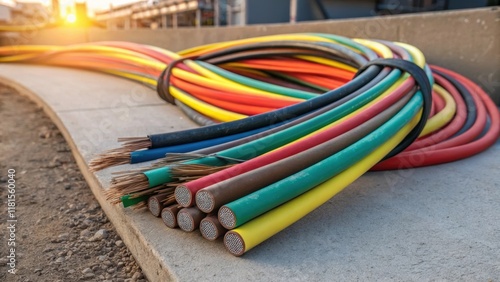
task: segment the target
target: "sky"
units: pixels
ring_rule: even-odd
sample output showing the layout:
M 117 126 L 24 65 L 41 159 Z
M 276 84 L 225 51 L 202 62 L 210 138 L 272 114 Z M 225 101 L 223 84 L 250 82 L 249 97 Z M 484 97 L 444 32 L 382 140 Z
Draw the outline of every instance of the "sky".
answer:
M 109 8 L 111 3 L 114 6 L 116 6 L 136 2 L 139 0 L 85 0 L 87 1 L 79 0 L 59 0 L 61 7 L 61 11 L 65 11 L 67 6 L 73 6 L 74 2 L 87 2 L 88 9 L 91 13 L 97 10 L 104 10 Z M 45 5 L 50 6 L 52 0 L 17 0 L 17 2 L 39 2 Z

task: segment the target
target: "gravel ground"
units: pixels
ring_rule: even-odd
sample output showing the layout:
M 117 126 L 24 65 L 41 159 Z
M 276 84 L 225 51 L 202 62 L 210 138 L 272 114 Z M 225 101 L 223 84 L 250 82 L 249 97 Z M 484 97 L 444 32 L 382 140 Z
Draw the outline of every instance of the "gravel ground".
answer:
M 79 170 L 63 137 L 43 111 L 26 98 L 18 95 L 11 89 L 0 85 L 0 179 L 2 206 L 0 217 L 0 234 L 2 239 L 0 243 L 0 281 L 147 281 L 133 257 L 125 246 L 95 199 Z M 15 215 L 17 219 L 14 232 L 7 228 L 13 223 L 8 221 L 8 169 L 15 169 Z M 11 269 L 9 256 L 11 247 L 15 247 L 15 274 L 9 273 Z M 15 246 L 7 244 L 14 241 Z M 14 236 L 14 240 L 7 241 Z

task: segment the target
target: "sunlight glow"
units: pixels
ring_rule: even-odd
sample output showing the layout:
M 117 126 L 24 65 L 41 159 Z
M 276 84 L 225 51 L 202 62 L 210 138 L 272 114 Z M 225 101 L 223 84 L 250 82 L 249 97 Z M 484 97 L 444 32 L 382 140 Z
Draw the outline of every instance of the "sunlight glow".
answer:
M 66 22 L 72 24 L 76 23 L 76 21 L 77 19 L 75 14 L 71 13 L 67 15 L 66 18 Z

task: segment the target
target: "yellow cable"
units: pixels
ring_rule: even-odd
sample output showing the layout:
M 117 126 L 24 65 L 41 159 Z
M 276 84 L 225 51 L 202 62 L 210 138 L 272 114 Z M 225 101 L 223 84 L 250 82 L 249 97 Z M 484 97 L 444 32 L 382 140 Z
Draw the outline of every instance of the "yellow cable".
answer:
M 128 62 L 129 63 L 134 63 L 137 65 L 144 67 L 148 67 L 152 68 L 156 70 L 163 71 L 167 66 L 167 65 L 161 62 L 143 58 L 136 57 L 132 55 L 126 54 L 105 54 L 109 57 L 112 57 L 122 59 Z
M 172 85 L 169 89 L 172 96 L 195 110 L 206 116 L 219 120 L 223 122 L 236 120 L 241 119 L 247 117 L 247 116 L 222 109 L 209 104 L 202 101 L 185 93 L 179 89 L 173 86 Z M 112 74 L 135 80 L 141 82 L 156 86 L 157 80 L 148 78 L 138 75 L 130 73 L 113 70 L 101 70 L 103 71 Z
M 336 68 L 348 71 L 355 72 L 357 71 L 357 69 L 353 67 L 343 63 L 328 59 L 324 58 L 311 56 L 307 55 L 299 55 L 295 57 L 305 60 L 318 63 Z
M 2 57 L 0 57 L 0 62 L 9 62 L 22 61 L 32 59 L 38 57 L 42 53 L 51 51 L 55 51 L 62 50 L 64 47 L 47 45 L 48 46 L 40 45 L 16 45 L 14 46 L 6 46 L 0 47 L 0 54 L 4 54 L 6 53 L 12 55 L 5 55 Z
M 151 49 L 152 49 L 169 57 L 175 60 L 180 59 L 182 56 L 174 52 L 161 48 L 160 48 L 156 46 L 148 45 L 144 45 L 146 46 Z
M 432 117 L 428 119 L 424 128 L 419 137 L 423 137 L 440 129 L 450 122 L 453 118 L 456 112 L 456 103 L 451 94 L 439 85 L 435 84 L 433 87 L 434 91 L 440 95 L 445 101 L 445 107 L 439 112 Z
M 60 51 L 66 52 L 73 51 L 90 52 L 94 52 L 110 54 L 120 54 L 129 55 L 134 57 L 148 59 L 153 61 L 157 61 L 156 60 L 144 54 L 130 50 L 117 47 L 107 46 L 96 45 L 84 44 L 80 44 L 76 45 L 67 46 Z
M 293 98 L 258 89 L 254 88 L 244 85 L 223 77 L 201 66 L 193 61 L 186 61 L 187 65 L 204 76 L 208 79 L 214 80 L 213 83 L 217 84 L 224 83 L 224 87 L 231 87 L 234 89 L 238 89 L 249 93 L 264 94 L 258 96 L 272 97 L 284 100 L 291 101 L 299 102 L 304 101 L 301 99 Z
M 372 153 L 357 163 L 336 176 L 305 193 L 266 213 L 233 230 L 225 234 L 234 234 L 242 239 L 243 243 L 244 252 L 248 251 L 284 229 L 294 223 L 326 202 L 362 175 L 377 163 L 405 138 L 410 131 L 415 127 L 422 113 L 419 113 L 406 125 L 397 133 L 385 143 L 379 147 Z
M 288 144 L 290 144 L 294 143 L 311 136 L 327 130 L 330 128 L 335 126 L 339 123 L 340 123 L 361 113 L 365 110 L 386 97 L 387 96 L 392 93 L 394 89 L 398 87 L 403 81 L 405 79 L 401 78 L 389 88 L 384 92 L 380 95 L 365 105 L 359 108 L 351 113 L 328 125 L 316 131 L 305 136 L 290 143 Z
M 228 91 L 235 90 L 239 92 L 245 92 L 256 96 L 267 97 L 289 101 L 298 102 L 304 101 L 301 99 L 293 98 L 256 89 L 242 86 L 238 84 L 233 84 L 229 85 L 223 85 Z M 221 83 L 183 70 L 178 68 L 174 68 L 171 73 L 176 77 L 180 78 L 187 81 L 196 82 L 207 87 L 216 89 L 220 88 Z
M 246 65 L 242 65 L 241 67 L 233 65 L 235 63 L 231 62 L 229 63 L 224 63 L 220 65 L 219 66 L 223 68 L 227 67 L 228 68 L 232 68 L 241 70 L 246 72 L 251 73 L 264 77 L 270 77 L 270 75 L 260 70 L 250 68 Z
M 155 79 L 150 78 L 135 74 L 117 70 L 105 69 L 100 69 L 100 71 L 108 73 L 125 78 L 126 78 L 151 85 L 156 87 L 157 83 L 157 80 Z
M 4 25 L 0 25 L 0 31 L 7 32 L 18 32 L 31 31 L 41 29 L 47 26 L 47 24 L 29 24 L 31 25 L 12 26 Z
M 0 62 L 16 62 L 23 61 L 36 58 L 40 55 L 35 53 L 30 54 L 28 53 L 29 54 L 25 54 L 13 55 L 4 57 L 0 57 Z
M 184 63 L 189 67 L 203 76 L 207 78 L 211 79 L 215 81 L 219 81 L 223 83 L 227 83 L 236 84 L 235 82 L 225 78 L 201 66 L 201 65 L 194 61 L 190 60 L 186 60 Z
M 390 48 L 378 42 L 370 40 L 364 39 L 356 38 L 352 40 L 373 50 L 376 51 L 379 55 L 380 56 L 384 58 L 393 58 L 393 53 Z
M 416 64 L 422 68 L 423 69 L 426 63 L 425 57 L 424 55 L 419 49 L 412 45 L 404 43 L 397 42 L 393 43 L 404 48 L 411 54 L 415 64 Z
M 241 45 L 245 44 L 272 41 L 303 41 L 326 42 L 334 42 L 338 43 L 337 41 L 327 38 L 310 34 L 296 33 L 298 34 L 291 34 L 271 35 L 259 37 L 243 39 L 225 42 L 208 44 L 195 47 L 180 51 L 178 54 L 185 56 L 196 56 L 204 53 L 222 49 Z M 350 46 L 343 45 L 346 47 L 357 53 L 360 53 L 360 51 Z
M 191 108 L 208 117 L 224 122 L 236 120 L 246 118 L 247 116 L 222 109 L 209 104 L 202 101 L 185 93 L 179 89 L 171 85 L 169 89 L 171 95 L 178 100 L 183 103 L 187 105 Z
M 250 38 L 243 39 L 218 43 L 207 44 L 183 50 L 177 53 L 182 56 L 187 56 L 198 55 L 203 53 L 208 52 L 225 48 L 237 46 L 245 44 L 272 41 L 280 40 L 287 41 L 293 40 L 298 41 L 311 41 L 332 42 L 329 39 L 317 36 L 306 34 L 284 34 L 280 35 L 272 35 Z
M 15 45 L 13 46 L 4 46 L 0 47 L 0 53 L 7 52 L 16 52 L 14 53 L 21 52 L 44 52 L 60 50 L 64 49 L 64 47 L 52 45 Z
M 281 149 L 287 146 L 290 146 L 305 139 L 313 136 L 329 129 L 339 124 L 352 117 L 361 113 L 373 105 L 392 93 L 395 89 L 403 83 L 406 78 L 403 77 L 399 79 L 384 92 L 380 95 L 365 105 L 361 107 L 349 114 L 323 127 L 293 141 L 289 143 L 270 151 L 264 154 L 269 154 Z

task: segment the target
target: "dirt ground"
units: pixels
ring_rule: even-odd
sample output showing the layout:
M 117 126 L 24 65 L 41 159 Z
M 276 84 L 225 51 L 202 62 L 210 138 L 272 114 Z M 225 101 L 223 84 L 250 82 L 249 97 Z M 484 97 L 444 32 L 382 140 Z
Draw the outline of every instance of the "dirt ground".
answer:
M 43 111 L 26 98 L 18 95 L 11 89 L 0 85 L 0 196 L 2 200 L 2 208 L 0 214 L 0 281 L 146 281 L 140 269 L 101 209 L 83 178 L 63 137 Z M 16 170 L 12 176 L 13 182 L 9 176 L 9 171 Z M 9 264 L 15 258 L 15 265 Z

